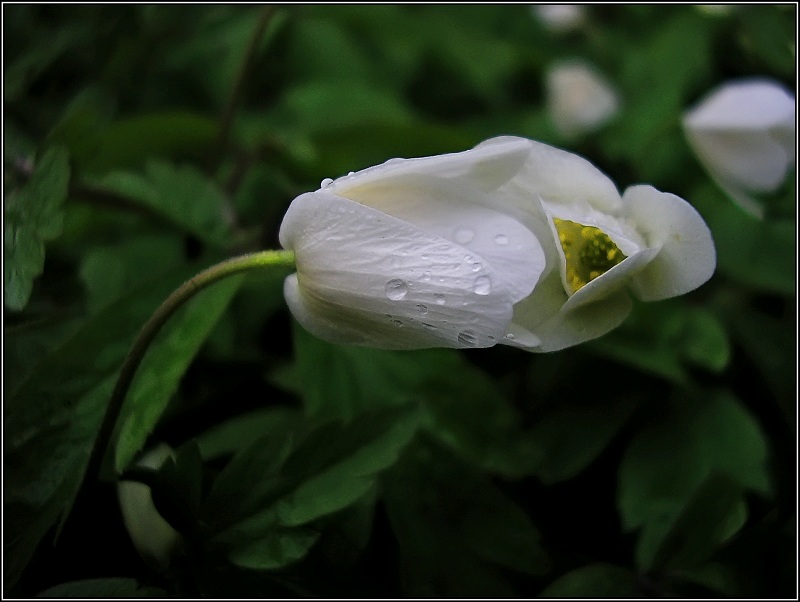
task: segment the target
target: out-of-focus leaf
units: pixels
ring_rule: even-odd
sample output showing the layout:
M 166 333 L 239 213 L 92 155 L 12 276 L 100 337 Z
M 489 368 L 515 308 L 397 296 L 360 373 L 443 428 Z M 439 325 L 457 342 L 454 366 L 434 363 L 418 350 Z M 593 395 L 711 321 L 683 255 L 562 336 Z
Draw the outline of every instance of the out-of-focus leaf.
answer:
M 66 135 L 62 140 L 74 154 L 73 158 L 78 166 L 87 173 L 101 174 L 114 169 L 136 168 L 155 157 L 178 159 L 188 157 L 199 159 L 215 139 L 218 125 L 214 119 L 196 113 L 174 112 L 154 113 L 120 119 L 84 138 L 75 138 Z
M 399 454 L 415 434 L 419 423 L 419 412 L 414 406 L 366 413 L 346 424 L 326 423 L 310 431 L 291 449 L 293 432 L 286 432 L 282 438 L 270 433 L 236 455 L 219 477 L 205 506 L 206 523 L 224 526 L 239 522 L 234 529 L 254 532 L 277 525 L 290 527 L 299 526 L 348 506 L 369 490 L 377 474 L 395 462 Z
M 167 593 L 160 588 L 151 586 L 141 585 L 136 579 L 119 577 L 89 579 L 64 583 L 51 587 L 39 593 L 36 597 L 45 598 L 97 598 L 104 599 L 127 598 L 164 598 Z
M 193 441 L 177 449 L 174 454 L 169 456 L 151 479 L 150 485 L 153 502 L 159 514 L 177 531 L 192 538 L 196 537 L 200 530 L 200 510 L 202 501 L 203 477 L 202 459 L 197 445 Z
M 108 174 L 98 181 L 100 186 L 123 195 L 132 200 L 140 202 L 202 240 L 220 247 L 228 240 L 229 226 L 225 216 L 226 206 L 226 199 L 220 190 L 196 168 L 189 165 L 178 167 L 156 160 L 148 161 L 144 174 L 129 172 L 114 172 Z
M 607 564 L 598 563 L 584 566 L 561 576 L 543 590 L 538 596 L 545 598 L 635 598 L 641 596 L 637 583 L 637 575 L 629 569 Z
M 319 532 L 304 528 L 295 528 L 293 529 L 277 529 L 251 543 L 235 548 L 227 557 L 236 565 L 244 568 L 260 570 L 277 569 L 303 558 L 319 538 Z
M 712 231 L 718 256 L 718 270 L 738 283 L 757 289 L 792 296 L 796 289 L 796 263 L 795 259 L 796 225 L 794 220 L 761 220 L 745 212 L 726 198 L 709 183 L 700 187 L 691 197 Z
M 543 452 L 543 457 L 536 469 L 535 475 L 547 484 L 554 483 L 572 478 L 589 465 L 605 448 L 631 415 L 636 406 L 632 399 L 616 399 L 611 403 L 597 404 L 597 400 L 592 399 L 580 404 L 566 400 L 564 405 L 558 407 L 533 426 L 527 437 L 537 441 Z
M 458 353 L 448 350 L 427 350 L 411 352 L 397 352 L 333 345 L 323 342 L 296 325 L 294 332 L 295 350 L 297 361 L 296 381 L 301 388 L 306 410 L 310 415 L 321 417 L 340 416 L 347 419 L 366 409 L 399 405 L 414 400 L 426 400 L 424 424 L 437 438 L 462 455 L 492 471 L 514 477 L 530 474 L 540 458 L 539 442 L 522 432 L 518 413 L 504 397 L 492 379 L 465 361 Z M 327 370 L 318 370 L 321 365 L 329 366 Z
M 772 489 L 766 467 L 767 444 L 758 424 L 729 393 L 721 391 L 707 394 L 705 398 L 693 397 L 671 403 L 669 407 L 661 408 L 661 414 L 641 430 L 628 449 L 620 467 L 617 501 L 625 530 L 641 529 L 636 554 L 638 567 L 646 569 L 652 566 L 657 551 L 671 527 L 704 481 L 712 474 L 717 473 L 727 476 L 743 489 L 766 495 Z
M 46 152 L 36 164 L 30 179 L 26 184 L 6 198 L 4 205 L 4 304 L 12 310 L 22 310 L 27 303 L 31 293 L 34 279 L 43 271 L 45 255 L 45 242 L 55 239 L 61 232 L 63 221 L 62 204 L 66 200 L 70 175 L 70 170 L 67 153 L 63 148 L 53 147 Z
M 188 269 L 150 280 L 89 319 L 67 339 L 44 356 L 17 388 L 7 392 L 4 402 L 5 509 L 9 530 L 5 539 L 6 584 L 13 583 L 24 568 L 40 539 L 71 504 L 118 370 L 135 334 L 153 310 L 177 284 L 192 274 Z
M 738 12 L 738 21 L 743 33 L 741 41 L 746 50 L 754 54 L 770 68 L 785 76 L 791 76 L 795 71 L 796 59 L 792 42 L 796 36 L 796 14 L 791 13 L 791 6 L 782 7 L 774 6 L 742 6 Z
M 730 317 L 733 335 L 743 347 L 746 353 L 758 368 L 777 399 L 789 424 L 796 425 L 797 411 L 797 390 L 796 386 L 797 352 L 796 323 L 793 318 L 781 319 L 775 318 L 753 308 L 735 310 Z
M 622 326 L 601 339 L 588 343 L 587 348 L 599 354 L 633 366 L 645 372 L 655 374 L 679 384 L 685 384 L 689 379 L 685 364 L 695 365 L 716 373 L 721 372 L 728 364 L 730 357 L 730 344 L 725 328 L 714 314 L 703 308 L 689 306 L 682 299 L 657 303 L 636 303 L 632 313 Z
M 719 546 L 742 527 L 747 517 L 747 509 L 740 485 L 728 476 L 712 473 L 695 492 L 662 540 L 660 545 L 653 558 L 653 566 L 659 567 L 664 566 L 671 569 L 697 566 L 709 559 Z
M 145 280 L 152 277 L 154 273 L 162 273 L 176 268 L 185 261 L 185 249 L 182 241 L 173 235 L 141 235 L 113 245 L 107 245 L 87 251 L 83 256 L 80 267 L 80 275 L 86 287 L 88 310 L 93 313 L 105 307 Z
M 91 36 L 90 23 L 74 20 L 68 23 L 63 23 L 52 31 L 45 44 L 36 43 L 36 37 L 29 35 L 29 45 L 4 68 L 4 102 L 13 102 L 23 96 L 28 86 L 46 69 L 68 50 L 76 46 Z
M 115 464 L 117 471 L 123 471 L 143 445 L 179 384 L 180 380 L 205 339 L 211 331 L 242 283 L 244 276 L 240 275 L 227 278 L 203 291 L 175 316 L 170 319 L 159 339 L 148 352 L 139 368 L 120 416 L 122 426 L 116 446 Z
M 238 453 L 218 477 L 203 510 L 203 521 L 214 531 L 214 542 L 223 548 L 234 563 L 253 567 L 274 568 L 300 558 L 316 540 L 307 526 L 312 521 L 349 507 L 373 489 L 377 475 L 394 463 L 416 432 L 420 414 L 414 407 L 366 413 L 348 424 L 326 423 L 311 431 L 291 450 L 292 433 L 283 433 L 283 438 L 271 434 L 257 440 L 249 447 Z
M 279 437 L 281 433 L 295 432 L 299 430 L 302 419 L 302 415 L 298 409 L 289 407 L 270 407 L 242 414 L 210 429 L 195 439 L 204 460 L 208 460 L 234 453 L 243 448 L 248 447 L 256 440 L 264 436 Z
M 478 472 L 450 457 L 448 453 L 437 446 L 417 446 L 410 449 L 401 461 L 380 479 L 393 530 L 400 546 L 402 576 L 405 593 L 413 597 L 454 597 L 515 596 L 516 592 L 496 569 L 502 567 L 538 576 L 547 571 L 549 562 L 546 553 L 540 545 L 538 531 L 524 512 Z

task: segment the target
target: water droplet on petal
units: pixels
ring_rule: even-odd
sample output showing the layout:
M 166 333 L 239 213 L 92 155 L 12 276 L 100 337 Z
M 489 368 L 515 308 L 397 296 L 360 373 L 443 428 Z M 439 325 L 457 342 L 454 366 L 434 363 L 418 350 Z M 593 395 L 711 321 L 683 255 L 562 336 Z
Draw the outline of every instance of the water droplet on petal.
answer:
M 422 273 L 421 279 L 423 282 L 427 282 L 431 280 L 431 273 L 430 271 L 426 271 Z
M 401 320 L 397 319 L 395 319 L 391 322 L 397 327 L 402 327 L 404 324 Z
M 477 345 L 478 339 L 476 333 L 470 330 L 464 330 L 458 334 L 457 339 L 459 343 L 466 346 L 473 347 Z
M 405 297 L 408 291 L 406 283 L 400 279 L 392 279 L 386 283 L 385 289 L 386 295 L 390 300 L 400 300 Z
M 481 295 L 489 295 L 491 291 L 491 282 L 489 277 L 485 275 L 481 275 L 475 279 L 474 285 L 473 289 L 476 294 Z
M 423 327 L 424 327 L 429 330 L 436 330 L 436 326 L 428 323 L 422 323 Z
M 509 340 L 514 340 L 515 338 L 515 336 L 511 333 L 509 333 L 505 335 L 505 338 Z
M 468 255 L 465 256 L 464 259 L 467 263 L 473 263 L 474 259 L 474 257 L 473 256 L 468 254 Z
M 320 188 L 325 188 L 329 186 L 333 183 L 333 179 L 331 178 L 326 178 L 321 181 Z
M 416 309 L 423 315 L 428 313 L 428 309 L 426 305 L 422 304 L 416 304 Z
M 473 240 L 475 235 L 474 231 L 468 228 L 460 228 L 455 231 L 454 236 L 455 241 L 460 244 L 464 244 L 468 243 Z
M 495 236 L 495 243 L 500 246 L 504 246 L 508 244 L 509 243 L 509 239 L 506 235 L 502 234 L 499 234 Z
M 445 295 L 440 293 L 436 293 L 434 294 L 435 302 L 439 305 L 444 305 L 446 302 Z
M 480 263 L 477 262 L 472 265 L 472 271 L 475 272 L 480 271 L 481 267 L 482 267 Z

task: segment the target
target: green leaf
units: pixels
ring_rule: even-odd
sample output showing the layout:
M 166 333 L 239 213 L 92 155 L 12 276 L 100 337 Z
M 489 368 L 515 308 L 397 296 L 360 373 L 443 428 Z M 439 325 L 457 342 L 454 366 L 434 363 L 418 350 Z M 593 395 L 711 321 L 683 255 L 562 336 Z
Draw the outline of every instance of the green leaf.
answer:
M 711 229 L 717 251 L 718 270 L 736 282 L 755 289 L 787 295 L 794 295 L 796 290 L 796 267 L 795 263 L 796 225 L 793 219 L 760 220 L 741 209 L 711 185 L 707 184 L 698 188 L 691 196 L 693 202 L 701 213 Z
M 796 34 L 795 26 L 796 16 L 792 11 L 791 6 L 782 7 L 776 6 L 742 6 L 738 12 L 738 19 L 742 34 L 740 39 L 743 46 L 758 57 L 769 68 L 784 76 L 791 76 L 795 68 L 795 55 L 794 46 Z
M 205 461 L 234 453 L 244 448 L 252 446 L 257 439 L 264 437 L 280 438 L 283 433 L 299 432 L 301 428 L 302 414 L 298 409 L 289 407 L 269 407 L 242 414 L 212 428 L 200 435 L 195 440 Z
M 405 594 L 414 597 L 474 597 L 515 596 L 515 591 L 501 576 L 497 569 L 501 567 L 533 575 L 542 575 L 549 567 L 547 556 L 540 543 L 538 531 L 523 510 L 503 494 L 483 475 L 452 457 L 440 447 L 431 445 L 417 445 L 409 449 L 401 462 L 383 475 L 381 483 L 392 528 L 400 546 L 402 575 Z
M 304 557 L 319 538 L 320 533 L 311 529 L 299 528 L 292 529 L 278 529 L 257 540 L 236 548 L 228 554 L 229 561 L 240 567 L 258 570 L 265 570 L 281 568 Z
M 671 569 L 689 568 L 699 566 L 705 561 L 727 540 L 743 526 L 747 516 L 747 510 L 741 486 L 730 477 L 725 475 L 712 473 L 695 492 L 662 540 L 654 556 L 653 566 Z
M 310 415 L 322 418 L 338 416 L 348 419 L 367 409 L 394 406 L 418 399 L 426 399 L 424 424 L 435 436 L 462 455 L 490 470 L 511 476 L 521 476 L 530 473 L 539 456 L 536 442 L 521 431 L 519 414 L 504 397 L 493 380 L 454 351 L 437 349 L 409 352 L 397 352 L 333 345 L 323 342 L 295 324 L 294 335 L 297 372 L 295 381 L 299 384 L 307 411 Z M 318 370 L 321 365 L 328 366 L 327 370 Z
M 72 152 L 75 163 L 88 173 L 101 174 L 114 169 L 139 167 L 154 157 L 181 159 L 186 158 L 201 159 L 203 152 L 209 149 L 217 134 L 217 122 L 210 117 L 185 111 L 167 111 L 169 112 L 147 114 L 121 119 L 96 132 L 87 133 L 86 138 L 68 138 L 64 140 Z
M 119 577 L 88 579 L 63 583 L 49 588 L 39 593 L 36 597 L 45 598 L 100 598 L 104 599 L 127 598 L 164 598 L 168 593 L 157 587 L 141 585 L 136 579 Z
M 216 246 L 222 246 L 228 239 L 230 228 L 225 219 L 227 200 L 215 184 L 194 167 L 187 165 L 177 167 L 161 161 L 151 160 L 147 164 L 143 174 L 128 172 L 113 172 L 106 175 L 97 182 L 100 186 L 114 192 L 121 194 L 134 201 L 141 203 L 202 240 Z
M 163 273 L 169 270 L 173 270 L 185 262 L 185 248 L 182 240 L 172 235 L 148 235 L 144 234 L 109 245 L 104 245 L 89 249 L 84 253 L 79 270 L 80 276 L 86 287 L 87 297 L 86 301 L 89 311 L 93 313 L 109 305 L 145 280 L 152 278 L 154 272 Z
M 705 398 L 694 397 L 673 402 L 641 430 L 628 449 L 620 467 L 617 501 L 625 530 L 641 529 L 636 551 L 637 565 L 645 570 L 653 565 L 656 552 L 673 524 L 709 475 L 716 473 L 728 476 L 743 489 L 767 495 L 771 488 L 766 466 L 767 443 L 757 423 L 728 392 L 722 391 L 708 394 Z
M 728 365 L 731 353 L 730 344 L 725 328 L 714 314 L 703 308 L 690 306 L 684 300 L 671 300 L 658 303 L 636 303 L 631 314 L 622 326 L 600 339 L 589 342 L 586 348 L 598 354 L 632 366 L 646 373 L 655 374 L 678 384 L 686 384 L 689 379 L 685 364 L 698 366 L 712 372 L 719 373 Z
M 638 580 L 636 574 L 628 569 L 608 564 L 597 563 L 587 565 L 569 572 L 555 580 L 540 593 L 539 598 L 638 598 L 641 594 L 637 585 Z
M 203 291 L 176 315 L 172 317 L 148 352 L 139 368 L 120 416 L 121 430 L 117 442 L 114 467 L 120 472 L 126 467 L 141 448 L 176 390 L 184 373 L 242 283 L 244 276 L 240 275 L 226 278 Z
M 200 511 L 202 502 L 203 480 L 203 467 L 199 449 L 194 442 L 190 441 L 167 458 L 152 478 L 150 485 L 153 502 L 159 514 L 176 530 L 191 539 L 197 536 L 200 530 Z
M 11 193 L 6 199 L 4 206 L 4 302 L 7 307 L 14 310 L 24 309 L 30 297 L 34 279 L 43 271 L 45 254 L 45 242 L 55 239 L 60 234 L 63 223 L 62 205 L 67 197 L 70 172 L 67 152 L 63 148 L 53 147 L 48 150 L 37 163 L 29 181 L 21 188 Z
M 5 540 L 7 584 L 14 582 L 24 568 L 39 541 L 53 524 L 70 508 L 84 469 L 104 409 L 123 359 L 135 334 L 153 310 L 177 284 L 191 275 L 193 270 L 181 270 L 149 280 L 86 321 L 59 345 L 51 349 L 13 390 L 7 391 L 4 409 L 5 508 L 11 529 Z
M 630 417 L 637 405 L 631 399 L 617 399 L 599 406 L 596 399 L 591 399 L 589 404 L 567 400 L 534 425 L 528 435 L 530 439 L 535 440 L 543 451 L 543 456 L 534 474 L 546 484 L 556 483 L 574 477 L 590 464 L 605 448 Z

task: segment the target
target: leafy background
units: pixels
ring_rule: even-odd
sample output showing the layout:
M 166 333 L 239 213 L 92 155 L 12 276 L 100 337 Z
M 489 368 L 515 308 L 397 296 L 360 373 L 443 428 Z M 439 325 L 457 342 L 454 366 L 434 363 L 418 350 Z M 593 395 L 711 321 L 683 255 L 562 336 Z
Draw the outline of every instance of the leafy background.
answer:
M 768 203 L 763 222 L 744 214 L 711 182 L 681 136 L 680 114 L 716 85 L 733 78 L 764 74 L 795 90 L 796 6 L 738 6 L 719 12 L 690 6 L 587 6 L 587 23 L 575 32 L 553 33 L 524 5 L 444 6 L 4 5 L 4 593 L 11 596 L 434 597 L 639 596 L 796 597 L 796 194 L 794 173 Z M 227 280 L 202 293 L 173 319 L 151 349 L 133 385 L 100 476 L 81 477 L 113 382 L 136 332 L 164 297 L 183 280 L 224 257 L 257 248 L 276 248 L 279 223 L 290 200 L 321 181 L 389 159 L 460 151 L 496 134 L 521 134 L 589 157 L 622 188 L 641 181 L 689 199 L 708 221 L 718 247 L 719 267 L 709 284 L 677 300 L 637 305 L 622 328 L 594 342 L 545 356 L 503 347 L 465 351 L 382 352 L 324 344 L 295 325 L 282 300 L 283 269 Z M 589 60 L 619 88 L 624 110 L 598 133 L 562 140 L 545 113 L 543 73 L 558 58 Z M 151 484 L 159 510 L 182 535 L 183 544 L 168 570 L 141 560 L 123 526 L 114 481 L 125 472 Z M 166 441 L 176 453 L 158 472 L 129 473 L 139 451 Z

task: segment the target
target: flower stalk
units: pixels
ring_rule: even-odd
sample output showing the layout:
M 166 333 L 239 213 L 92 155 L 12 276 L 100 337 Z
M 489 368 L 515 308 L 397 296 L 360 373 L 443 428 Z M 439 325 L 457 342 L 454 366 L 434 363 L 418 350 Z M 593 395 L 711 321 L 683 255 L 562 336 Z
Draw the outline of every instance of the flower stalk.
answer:
M 292 251 L 278 250 L 269 250 L 247 254 L 222 261 L 200 272 L 179 286 L 156 310 L 140 331 L 123 363 L 104 415 L 87 464 L 84 479 L 99 472 L 103 457 L 111 437 L 126 396 L 137 370 L 149 347 L 163 326 L 178 309 L 200 291 L 220 280 L 229 276 L 252 270 L 282 266 L 293 267 L 295 262 L 295 256 Z

